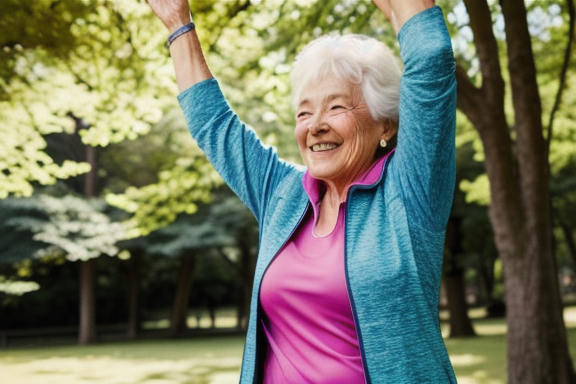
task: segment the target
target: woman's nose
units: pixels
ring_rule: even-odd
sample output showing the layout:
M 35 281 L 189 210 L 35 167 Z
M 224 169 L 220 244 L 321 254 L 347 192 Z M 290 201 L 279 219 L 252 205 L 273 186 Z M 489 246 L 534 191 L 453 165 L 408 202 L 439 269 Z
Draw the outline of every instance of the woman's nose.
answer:
M 311 134 L 317 134 L 322 133 L 328 130 L 330 128 L 329 127 L 321 113 L 316 115 L 315 115 L 309 120 L 308 129 Z

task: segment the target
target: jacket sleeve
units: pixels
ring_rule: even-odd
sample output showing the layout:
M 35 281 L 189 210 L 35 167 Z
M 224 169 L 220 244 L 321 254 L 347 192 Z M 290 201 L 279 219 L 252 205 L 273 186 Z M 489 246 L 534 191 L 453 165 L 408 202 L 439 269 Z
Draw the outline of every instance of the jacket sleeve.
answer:
M 233 111 L 225 99 L 215 79 L 209 79 L 194 85 L 180 94 L 178 98 L 192 136 L 196 141 L 216 170 L 230 187 L 249 208 L 258 219 L 262 218 L 262 213 L 266 200 L 285 173 L 293 166 L 279 159 L 274 148 L 263 145 L 253 129 L 244 124 Z
M 431 230 L 443 230 L 450 211 L 454 192 L 455 174 L 455 143 L 456 97 L 455 62 L 450 40 L 441 9 L 436 6 L 416 15 L 405 23 L 398 36 L 404 68 L 401 84 L 399 114 L 399 125 L 397 149 L 394 158 L 395 166 L 390 168 L 399 181 L 405 204 L 410 214 L 419 224 Z

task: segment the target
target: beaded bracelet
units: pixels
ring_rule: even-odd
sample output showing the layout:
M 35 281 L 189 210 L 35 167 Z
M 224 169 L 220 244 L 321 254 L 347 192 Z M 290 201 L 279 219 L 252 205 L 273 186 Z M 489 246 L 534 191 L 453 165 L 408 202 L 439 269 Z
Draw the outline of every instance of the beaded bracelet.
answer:
M 177 29 L 177 30 L 170 34 L 166 43 L 166 47 L 170 48 L 170 46 L 173 42 L 175 40 L 182 35 L 195 29 L 195 24 L 191 20 L 191 22 Z

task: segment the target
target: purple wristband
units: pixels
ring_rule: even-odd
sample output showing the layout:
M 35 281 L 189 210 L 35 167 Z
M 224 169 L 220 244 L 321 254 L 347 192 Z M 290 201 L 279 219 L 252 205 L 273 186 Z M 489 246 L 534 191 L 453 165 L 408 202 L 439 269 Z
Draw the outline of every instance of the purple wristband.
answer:
M 176 39 L 180 36 L 195 29 L 195 25 L 191 20 L 191 22 L 177 29 L 177 30 L 170 34 L 167 41 L 166 46 L 169 48 L 172 43 Z

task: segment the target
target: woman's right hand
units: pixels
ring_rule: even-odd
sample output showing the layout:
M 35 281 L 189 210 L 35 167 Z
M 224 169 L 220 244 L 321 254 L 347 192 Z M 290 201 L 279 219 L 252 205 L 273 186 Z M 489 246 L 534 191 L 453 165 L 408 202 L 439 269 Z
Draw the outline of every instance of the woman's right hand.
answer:
M 148 0 L 148 3 L 158 18 L 160 19 L 170 32 L 172 32 L 191 21 L 190 10 L 189 5 L 187 0 Z
M 373 2 L 387 18 L 389 20 L 397 34 L 405 22 L 418 13 L 435 5 L 435 0 L 373 0 Z

